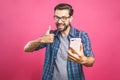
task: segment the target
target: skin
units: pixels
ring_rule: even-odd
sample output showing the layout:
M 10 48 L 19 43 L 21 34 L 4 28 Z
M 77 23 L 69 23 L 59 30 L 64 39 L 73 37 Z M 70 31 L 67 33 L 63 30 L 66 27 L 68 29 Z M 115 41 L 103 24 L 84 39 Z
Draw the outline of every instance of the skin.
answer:
M 73 17 L 72 16 L 69 18 L 67 18 L 67 20 L 63 22 L 60 18 L 58 21 L 55 21 L 56 26 L 59 31 L 60 31 L 63 36 L 68 35 L 70 30 L 70 22 L 71 22 Z M 56 10 L 55 12 L 55 16 L 62 17 L 64 16 L 67 17 L 69 16 L 69 12 L 66 8 L 65 10 Z M 57 25 L 58 23 L 58 27 Z
M 80 44 L 80 52 L 78 52 L 71 47 L 69 48 L 68 53 L 68 59 L 74 62 L 85 65 L 86 66 L 91 67 L 93 64 L 95 60 L 94 57 L 89 56 L 91 57 L 89 57 L 85 56 L 84 53 L 82 44 Z M 51 26 L 49 26 L 49 27 L 45 34 L 41 37 L 35 40 L 30 41 L 25 45 L 24 50 L 26 52 L 32 52 L 42 43 L 52 43 L 54 39 L 54 34 L 50 34 Z M 71 18 L 67 18 L 67 20 L 63 22 L 60 18 L 57 22 L 55 19 L 55 23 L 57 28 L 60 32 L 62 36 L 67 36 L 69 34 L 70 30 L 70 24 L 73 18 L 73 16 L 69 17 Z M 56 10 L 54 14 L 56 16 L 61 17 L 65 16 L 66 17 L 70 16 L 69 14 L 69 10 L 65 9 L 63 10 Z

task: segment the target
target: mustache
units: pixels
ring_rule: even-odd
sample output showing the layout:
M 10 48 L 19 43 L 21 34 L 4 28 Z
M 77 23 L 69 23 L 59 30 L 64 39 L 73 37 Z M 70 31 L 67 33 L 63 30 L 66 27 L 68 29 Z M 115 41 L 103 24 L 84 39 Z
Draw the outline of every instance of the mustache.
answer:
M 56 23 L 56 26 L 63 25 L 64 26 L 66 24 L 60 23 Z

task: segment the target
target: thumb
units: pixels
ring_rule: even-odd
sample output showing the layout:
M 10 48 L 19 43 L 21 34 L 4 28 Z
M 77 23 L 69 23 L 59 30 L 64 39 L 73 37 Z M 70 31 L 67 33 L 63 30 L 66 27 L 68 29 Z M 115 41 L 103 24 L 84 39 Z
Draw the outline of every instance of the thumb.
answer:
M 50 24 L 47 31 L 46 30 L 46 35 L 50 34 L 51 26 Z

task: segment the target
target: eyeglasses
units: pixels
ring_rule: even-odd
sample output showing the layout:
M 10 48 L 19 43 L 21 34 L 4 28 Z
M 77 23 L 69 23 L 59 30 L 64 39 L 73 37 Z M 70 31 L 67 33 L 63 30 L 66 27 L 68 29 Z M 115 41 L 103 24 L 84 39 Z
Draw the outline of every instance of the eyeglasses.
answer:
M 63 20 L 63 22 L 67 20 L 67 19 L 71 17 L 69 15 L 68 17 L 64 16 L 62 17 L 54 16 L 54 18 L 57 22 L 58 21 L 61 19 L 62 22 Z

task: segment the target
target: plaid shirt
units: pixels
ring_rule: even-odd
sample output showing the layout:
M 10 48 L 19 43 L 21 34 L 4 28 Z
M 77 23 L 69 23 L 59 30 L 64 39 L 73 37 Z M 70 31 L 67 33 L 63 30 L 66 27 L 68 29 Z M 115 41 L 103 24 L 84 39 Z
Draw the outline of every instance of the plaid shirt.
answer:
M 35 49 L 38 50 L 42 48 L 46 47 L 45 61 L 44 66 L 42 77 L 42 80 L 51 80 L 52 78 L 53 73 L 54 71 L 54 67 L 56 56 L 59 46 L 60 42 L 59 38 L 60 36 L 60 32 L 56 30 L 50 32 L 55 34 L 54 41 L 53 43 L 45 44 L 46 43 L 41 44 L 38 48 Z M 85 56 L 94 56 L 92 51 L 89 38 L 87 34 L 88 33 L 86 33 L 83 31 L 78 30 L 72 27 L 71 26 L 70 32 L 68 36 L 69 41 L 71 37 L 72 38 L 81 38 L 83 46 L 83 48 Z M 82 65 L 71 61 L 68 59 L 67 62 L 68 80 L 85 80 L 84 74 L 83 72 Z

